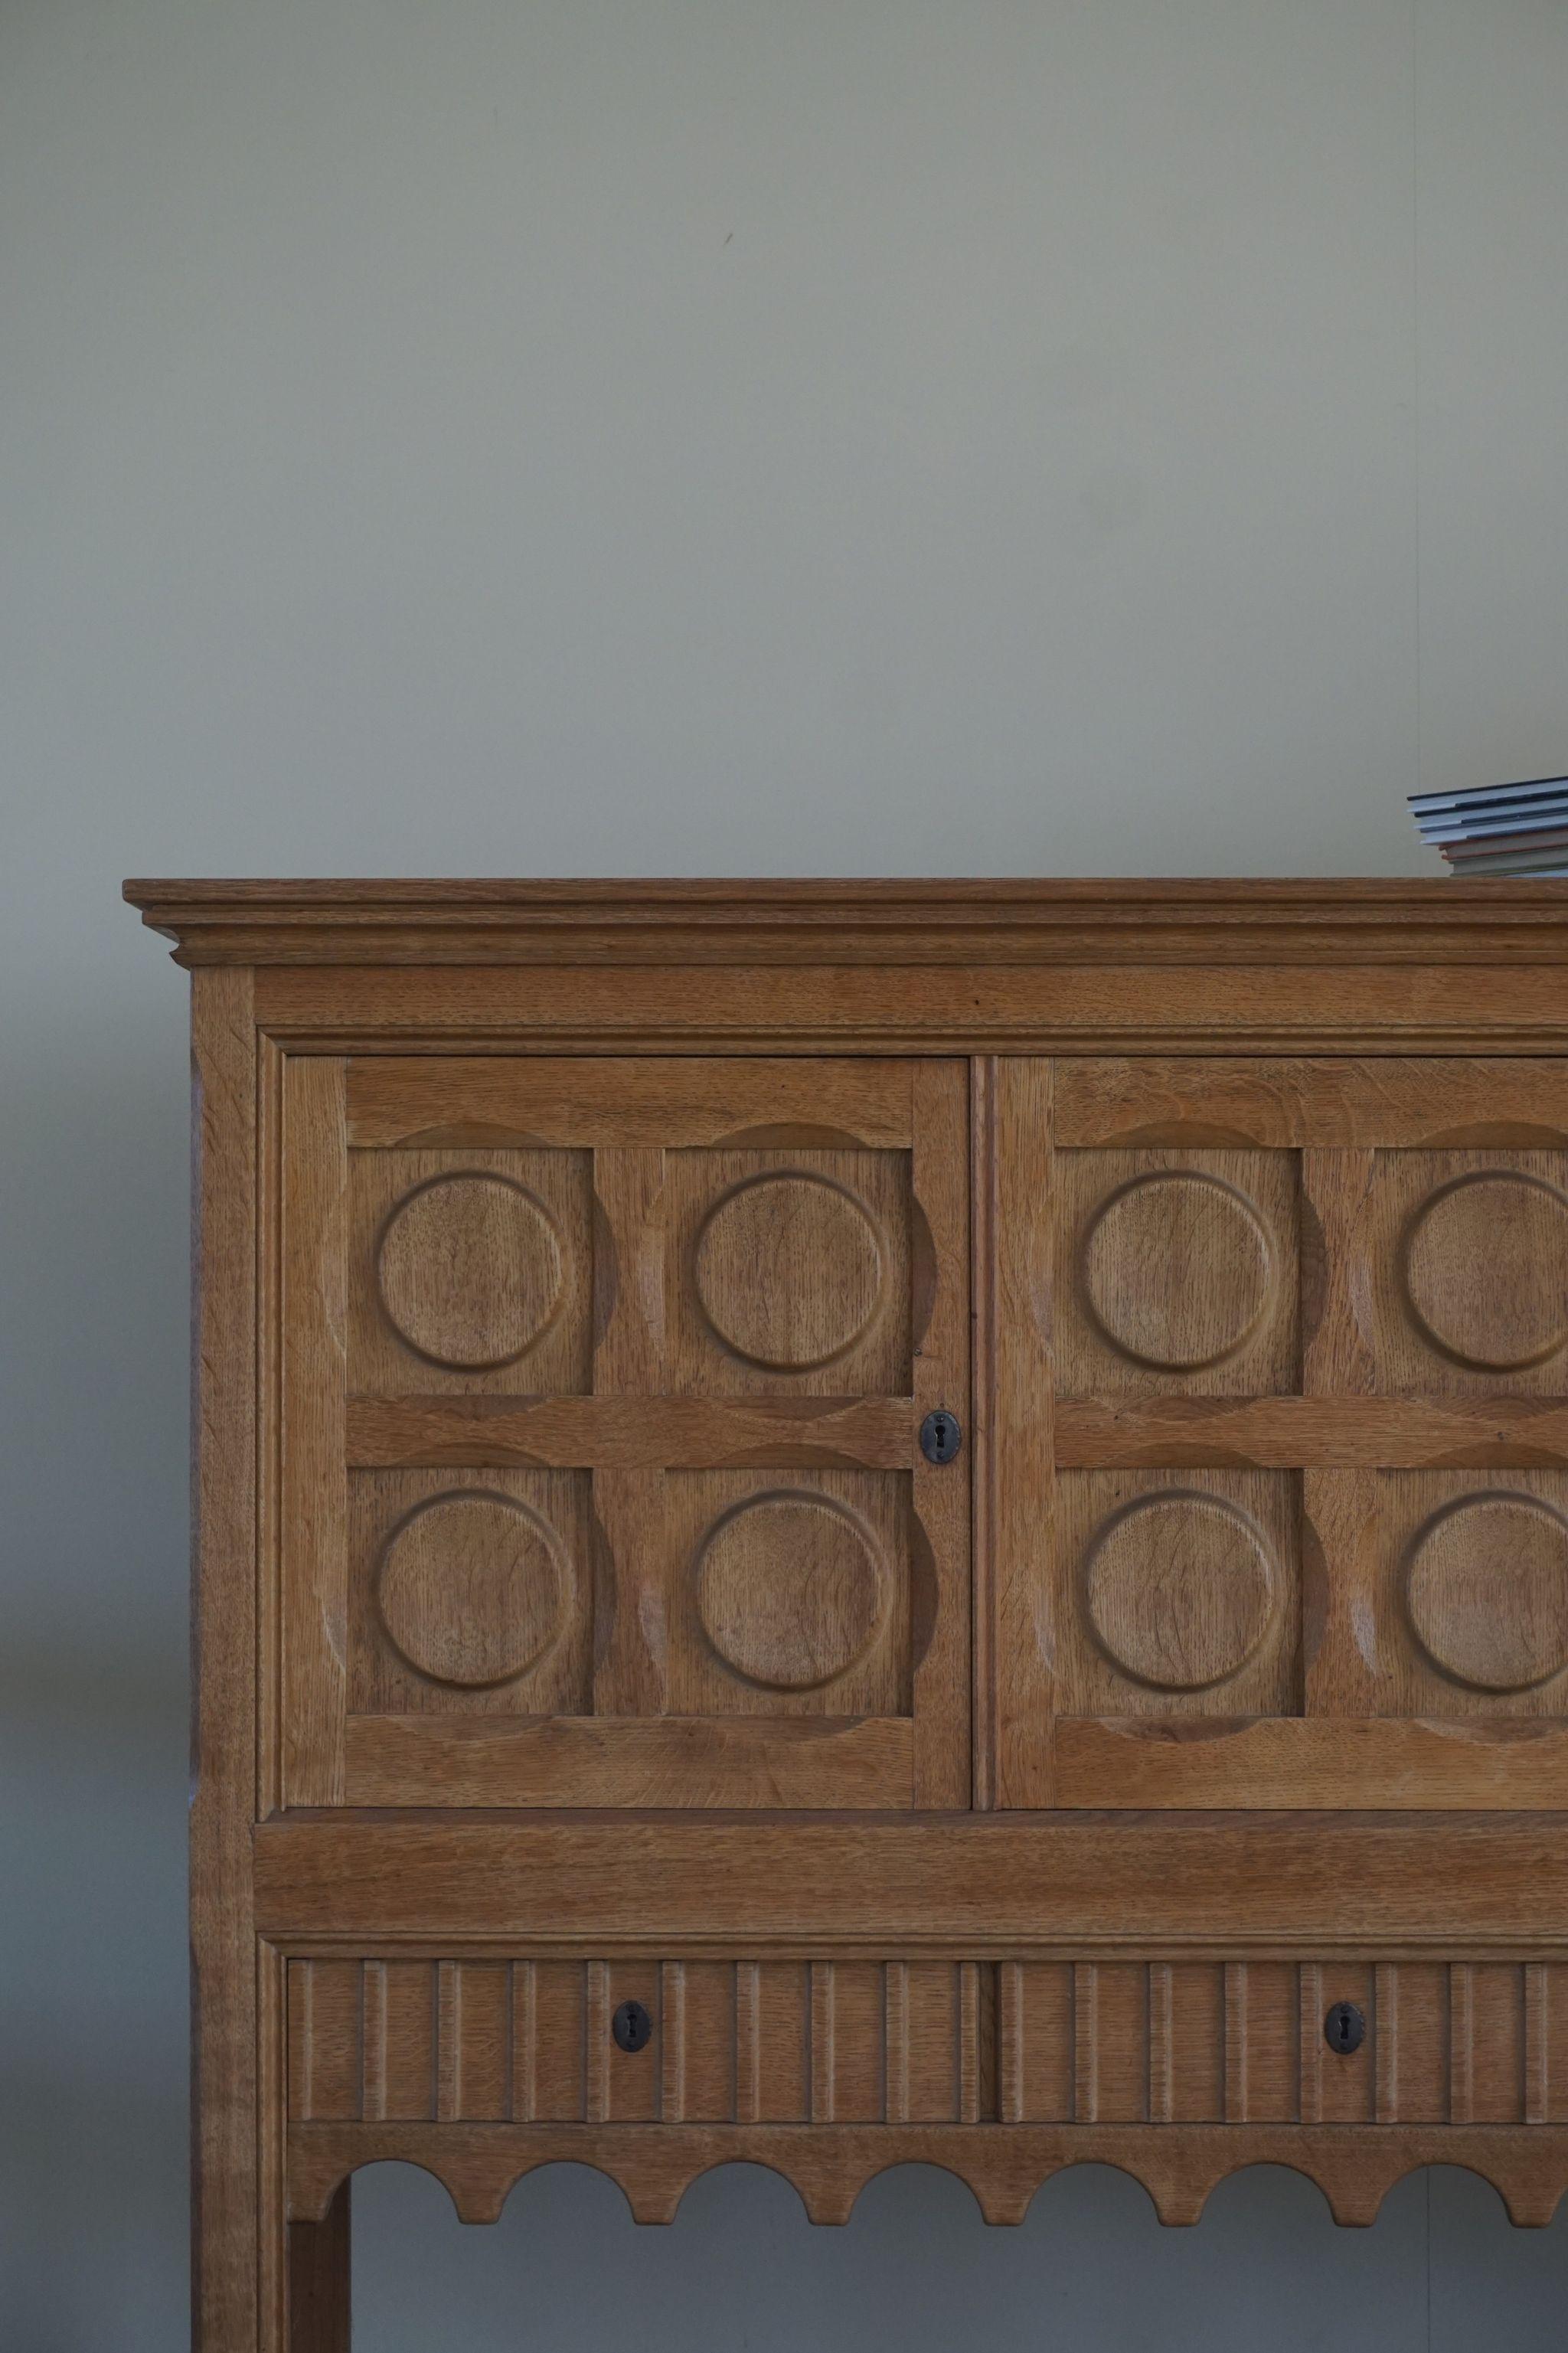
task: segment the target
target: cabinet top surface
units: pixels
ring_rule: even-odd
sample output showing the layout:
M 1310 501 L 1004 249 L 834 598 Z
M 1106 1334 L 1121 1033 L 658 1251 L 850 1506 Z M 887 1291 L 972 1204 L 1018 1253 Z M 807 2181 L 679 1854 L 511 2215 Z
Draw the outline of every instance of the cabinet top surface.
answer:
M 1568 948 L 1568 881 L 1367 878 L 628 880 L 131 879 L 123 892 L 149 926 L 173 938 L 182 964 L 517 961 L 731 962 L 1148 962 L 1223 960 L 1300 960 L 1304 945 L 1336 961 L 1553 961 Z

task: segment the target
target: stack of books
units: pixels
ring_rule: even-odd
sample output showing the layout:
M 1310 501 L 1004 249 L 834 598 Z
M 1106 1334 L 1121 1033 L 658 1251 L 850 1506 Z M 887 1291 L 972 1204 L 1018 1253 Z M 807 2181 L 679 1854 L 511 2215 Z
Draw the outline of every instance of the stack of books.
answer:
M 1452 794 L 1421 794 L 1409 796 L 1422 839 L 1437 845 L 1455 876 L 1568 875 L 1568 776 L 1477 788 Z

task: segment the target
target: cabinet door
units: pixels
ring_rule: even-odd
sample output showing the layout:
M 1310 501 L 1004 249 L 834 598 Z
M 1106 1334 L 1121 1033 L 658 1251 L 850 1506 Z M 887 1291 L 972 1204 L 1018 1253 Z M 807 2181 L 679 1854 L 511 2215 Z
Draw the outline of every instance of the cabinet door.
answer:
M 984 1092 L 994 1248 L 996 1795 L 1001 1804 L 1135 1807 L 1568 1806 L 1568 1066 L 1549 1061 L 1431 1060 L 1004 1061 L 988 1067 Z
M 285 1063 L 282 1128 L 280 1556 L 283 1784 L 289 1804 L 892 1807 L 969 1802 L 969 1460 L 928 1463 L 918 1433 L 933 1409 L 968 1421 L 968 1076 L 961 1061 L 301 1058 Z

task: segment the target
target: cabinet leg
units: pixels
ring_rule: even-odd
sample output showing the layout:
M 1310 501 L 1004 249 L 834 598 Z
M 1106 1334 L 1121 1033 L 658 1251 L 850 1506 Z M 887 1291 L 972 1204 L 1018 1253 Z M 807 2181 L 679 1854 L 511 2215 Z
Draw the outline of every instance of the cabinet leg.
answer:
M 350 2181 L 346 2179 L 338 2189 L 322 2222 L 298 2221 L 288 2224 L 289 2316 L 288 2353 L 349 2353 L 351 2336 L 351 2266 Z

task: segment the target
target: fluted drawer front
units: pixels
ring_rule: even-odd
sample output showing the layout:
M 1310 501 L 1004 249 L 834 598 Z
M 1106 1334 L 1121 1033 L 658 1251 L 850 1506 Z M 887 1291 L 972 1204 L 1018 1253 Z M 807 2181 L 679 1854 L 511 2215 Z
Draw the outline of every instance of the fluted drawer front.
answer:
M 1568 1965 L 1510 1961 L 1142 1960 L 455 1959 L 295 1960 L 289 1969 L 289 2108 L 293 2120 L 601 2123 L 1537 2124 L 1568 2121 Z M 1335 2002 L 1352 2002 L 1365 2020 L 1365 2040 L 1350 2054 L 1329 2047 L 1323 2020 Z M 611 2021 L 624 2001 L 642 2003 L 653 2030 L 642 2051 L 617 2048 Z

